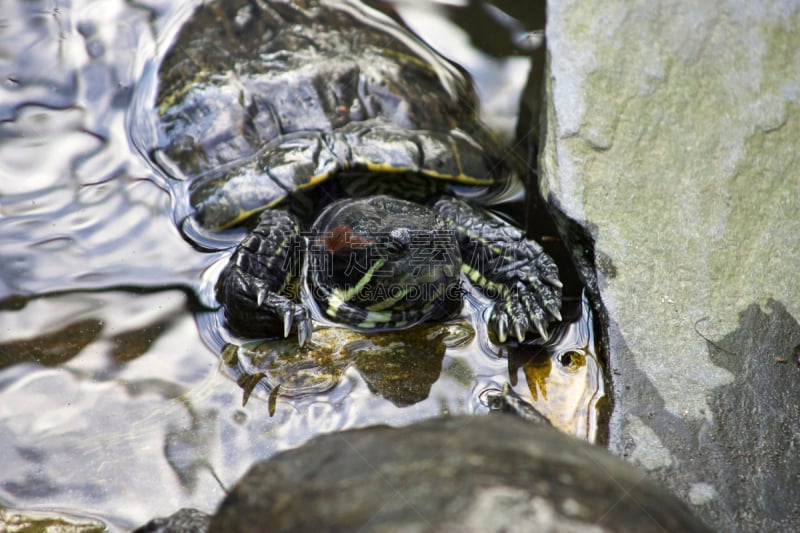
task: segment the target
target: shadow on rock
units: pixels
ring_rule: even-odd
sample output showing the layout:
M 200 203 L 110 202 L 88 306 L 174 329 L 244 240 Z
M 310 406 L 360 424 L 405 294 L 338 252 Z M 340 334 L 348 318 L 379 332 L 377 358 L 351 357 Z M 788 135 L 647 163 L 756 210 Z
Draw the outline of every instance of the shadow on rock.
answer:
M 716 390 L 710 400 L 715 422 L 714 428 L 706 437 L 709 453 L 710 471 L 716 474 L 716 487 L 726 487 L 720 501 L 725 511 L 739 520 L 746 520 L 754 529 L 771 530 L 793 530 L 800 525 L 800 507 L 796 504 L 800 498 L 800 411 L 797 406 L 800 395 L 800 371 L 794 354 L 800 339 L 800 326 L 780 302 L 771 299 L 766 303 L 767 313 L 757 304 L 752 304 L 740 314 L 738 328 L 716 342 L 708 341 L 709 354 L 714 363 L 732 372 L 735 377 L 733 382 Z

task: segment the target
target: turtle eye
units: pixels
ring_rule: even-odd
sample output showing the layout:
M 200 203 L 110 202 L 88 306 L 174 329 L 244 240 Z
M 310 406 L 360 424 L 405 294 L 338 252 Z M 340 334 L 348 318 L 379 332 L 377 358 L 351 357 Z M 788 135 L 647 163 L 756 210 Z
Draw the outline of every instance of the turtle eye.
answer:
M 389 257 L 395 257 L 400 255 L 406 250 L 406 246 L 403 243 L 392 240 L 390 240 L 385 244 L 384 249 Z
M 394 256 L 395 257 L 405 253 L 409 249 L 411 240 L 410 234 L 408 230 L 404 228 L 397 228 L 399 229 L 392 230 L 387 237 L 383 248 L 390 257 Z

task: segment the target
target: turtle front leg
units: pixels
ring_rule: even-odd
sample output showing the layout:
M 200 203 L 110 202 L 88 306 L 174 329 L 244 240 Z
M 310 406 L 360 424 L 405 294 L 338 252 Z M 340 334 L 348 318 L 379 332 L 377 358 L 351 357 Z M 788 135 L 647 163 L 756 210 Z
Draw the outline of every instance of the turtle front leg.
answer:
M 505 342 L 510 332 L 522 343 L 527 332 L 538 332 L 544 340 L 548 338 L 547 327 L 550 321 L 561 320 L 560 312 L 562 283 L 559 279 L 557 266 L 536 241 L 529 239 L 517 228 L 482 209 L 474 207 L 459 199 L 448 197 L 443 197 L 436 200 L 432 206 L 435 212 L 450 224 L 458 240 L 462 255 L 462 271 L 481 291 L 495 302 L 488 322 L 500 342 Z
M 294 299 L 293 291 L 299 275 L 304 247 L 297 219 L 290 213 L 280 210 L 266 210 L 261 214 L 256 227 L 237 247 L 223 271 L 217 284 L 217 300 L 222 304 L 229 329 L 238 335 L 250 337 L 288 336 L 292 330 L 296 330 L 301 347 L 311 335 L 312 323 L 308 309 Z

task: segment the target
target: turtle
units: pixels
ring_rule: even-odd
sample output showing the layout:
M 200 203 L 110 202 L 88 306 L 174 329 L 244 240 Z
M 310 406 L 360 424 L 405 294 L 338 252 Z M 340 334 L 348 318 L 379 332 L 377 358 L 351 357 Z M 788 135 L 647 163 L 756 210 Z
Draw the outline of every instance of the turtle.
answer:
M 493 301 L 487 325 L 501 344 L 512 336 L 522 343 L 528 334 L 547 339 L 549 324 L 560 320 L 562 286 L 556 265 L 539 244 L 490 208 L 520 188 L 518 166 L 479 118 L 478 98 L 469 76 L 390 17 L 351 0 L 240 0 L 211 2 L 199 7 L 179 31 L 159 70 L 157 161 L 185 183 L 191 211 L 186 220 L 213 234 L 244 226 L 247 235 L 236 245 L 215 287 L 228 331 L 243 338 L 280 338 L 295 333 L 301 347 L 311 336 L 314 317 L 362 331 L 405 329 L 424 322 L 445 321 L 461 312 L 466 287 L 472 286 Z

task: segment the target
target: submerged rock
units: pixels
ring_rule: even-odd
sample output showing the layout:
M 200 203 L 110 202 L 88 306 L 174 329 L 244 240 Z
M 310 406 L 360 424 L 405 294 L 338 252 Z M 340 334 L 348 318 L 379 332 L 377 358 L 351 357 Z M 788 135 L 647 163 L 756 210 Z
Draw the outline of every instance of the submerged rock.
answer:
M 601 449 L 542 425 L 532 424 L 510 415 L 496 415 L 434 419 L 401 428 L 380 426 L 320 436 L 301 447 L 280 454 L 251 468 L 220 506 L 211 524 L 211 531 L 352 531 L 707 531 L 704 525 L 690 514 L 687 507 L 640 472 Z
M 48 533 L 101 533 L 108 530 L 106 524 L 96 519 L 71 515 L 62 512 L 10 509 L 0 505 L 0 531 L 7 533 L 41 532 Z
M 719 530 L 800 530 L 800 436 L 796 398 L 800 398 L 800 372 L 792 351 L 800 342 L 800 286 L 796 272 L 800 259 L 800 182 L 797 178 L 800 119 L 797 77 L 800 54 L 800 4 L 790 0 L 751 5 L 720 0 L 700 5 L 683 0 L 656 3 L 549 2 L 547 35 L 549 64 L 541 188 L 545 196 L 567 217 L 581 225 L 594 243 L 571 239 L 577 253 L 589 253 L 598 271 L 584 271 L 597 303 L 604 306 L 614 404 L 609 431 L 609 449 L 643 468 L 694 507 L 699 516 Z
M 152 520 L 143 526 L 135 530 L 134 533 L 205 533 L 208 529 L 211 516 L 198 510 L 189 508 L 183 508 L 168 517 L 158 518 Z

